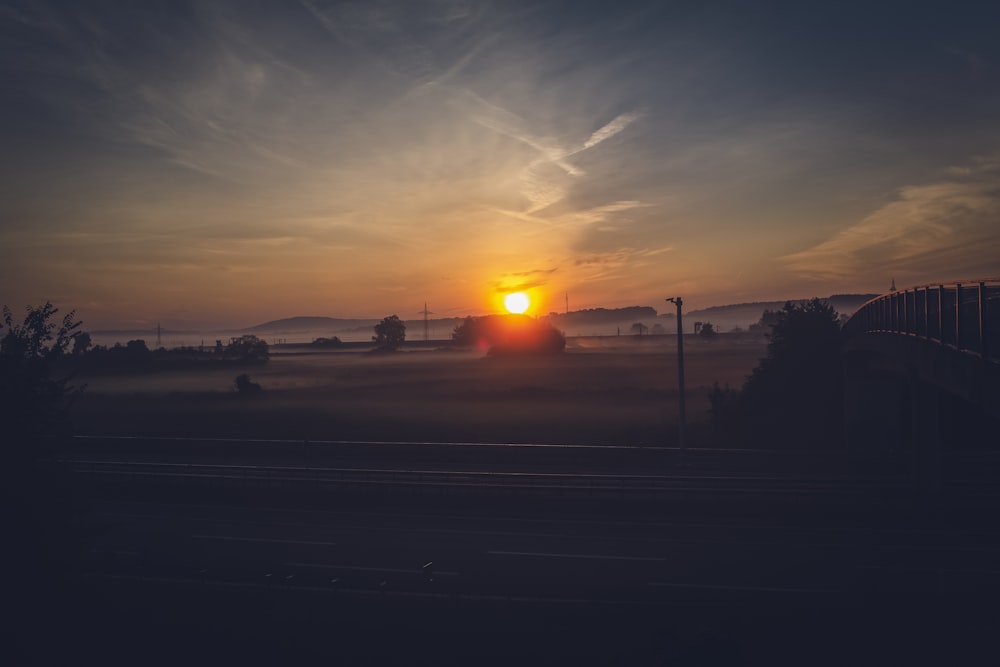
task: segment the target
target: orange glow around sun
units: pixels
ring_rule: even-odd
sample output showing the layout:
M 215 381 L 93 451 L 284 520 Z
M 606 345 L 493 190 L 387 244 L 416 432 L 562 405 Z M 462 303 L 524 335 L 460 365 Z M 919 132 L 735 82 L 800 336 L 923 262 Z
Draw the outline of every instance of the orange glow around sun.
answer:
M 509 313 L 516 314 L 522 314 L 526 312 L 530 305 L 530 300 L 527 294 L 523 292 L 515 292 L 506 295 L 504 298 L 504 306 Z

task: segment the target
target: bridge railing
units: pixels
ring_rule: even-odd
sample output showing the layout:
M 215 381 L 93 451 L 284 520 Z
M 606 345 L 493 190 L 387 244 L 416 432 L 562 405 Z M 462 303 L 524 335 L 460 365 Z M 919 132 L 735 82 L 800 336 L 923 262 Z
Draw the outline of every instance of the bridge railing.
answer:
M 871 300 L 860 307 L 844 326 L 845 335 L 853 335 L 863 333 L 890 333 L 914 336 L 948 346 L 995 361 L 1000 362 L 1000 278 L 922 285 L 888 293 Z

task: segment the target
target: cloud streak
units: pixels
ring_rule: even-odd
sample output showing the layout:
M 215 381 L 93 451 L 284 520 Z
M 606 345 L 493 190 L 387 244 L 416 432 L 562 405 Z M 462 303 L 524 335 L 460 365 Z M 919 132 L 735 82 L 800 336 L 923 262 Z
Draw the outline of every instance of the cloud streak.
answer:
M 1000 170 L 996 159 L 980 159 L 973 165 L 946 170 L 950 177 L 933 183 L 904 186 L 893 200 L 819 244 L 781 258 L 791 271 L 804 278 L 827 281 L 843 281 L 876 268 L 886 275 L 904 276 L 917 281 L 951 278 L 951 273 L 976 270 L 1000 274 L 1000 260 L 996 256 L 996 248 L 1000 247 L 1000 227 L 995 223 L 1000 217 Z M 955 260 L 961 256 L 961 265 Z
M 0 138 L 6 147 L 0 178 L 0 298 L 16 305 L 57 294 L 147 320 L 182 308 L 246 322 L 326 309 L 331 314 L 376 316 L 428 301 L 438 313 L 461 306 L 488 312 L 497 286 L 573 293 L 580 304 L 649 303 L 668 285 L 693 305 L 813 295 L 788 292 L 789 286 L 823 292 L 882 287 L 888 274 L 932 280 L 997 267 L 988 250 L 996 247 L 996 165 L 969 155 L 1000 155 L 996 126 L 1000 87 L 993 85 L 1000 52 L 988 10 L 964 10 L 931 25 L 915 13 L 891 15 L 850 3 L 805 23 L 794 13 L 674 3 L 500 3 L 452 0 L 268 3 L 134 3 L 115 8 L 88 0 L 70 4 L 41 1 L 0 4 Z

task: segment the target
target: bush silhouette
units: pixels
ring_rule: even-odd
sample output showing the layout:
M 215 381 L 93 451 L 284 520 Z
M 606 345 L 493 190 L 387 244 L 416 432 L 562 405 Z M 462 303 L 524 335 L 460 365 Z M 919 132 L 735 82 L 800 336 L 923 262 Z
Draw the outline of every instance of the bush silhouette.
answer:
M 535 319 L 525 315 L 492 315 L 477 318 L 469 317 L 453 331 L 452 339 L 455 344 L 461 346 L 476 346 L 487 349 L 489 356 L 503 356 L 533 354 L 548 354 L 562 352 L 566 345 L 565 335 L 548 322 Z
M 5 427 L 8 450 L 4 454 L 18 458 L 38 456 L 40 442 L 44 437 L 66 434 L 69 429 L 69 408 L 73 399 L 83 388 L 71 386 L 72 372 L 64 372 L 65 364 L 59 363 L 69 358 L 69 351 L 81 322 L 74 321 L 75 311 L 71 311 L 59 321 L 55 319 L 59 311 L 49 302 L 39 307 L 28 307 L 22 323 L 16 323 L 10 309 L 4 305 L 2 328 L 6 327 L 6 333 L 0 341 L 0 418 Z
M 235 357 L 243 361 L 254 363 L 263 363 L 269 360 L 269 346 L 265 341 L 252 334 L 245 334 L 241 336 L 231 338 L 229 343 L 225 348 L 225 354 L 229 356 Z
M 782 448 L 837 447 L 841 442 L 843 393 L 840 330 L 837 312 L 827 303 L 818 298 L 802 304 L 788 302 L 776 316 L 770 332 L 767 353 L 747 379 L 740 392 L 716 385 L 709 393 L 712 421 L 724 434 L 735 435 L 753 445 Z
M 262 389 L 261 385 L 253 381 L 249 375 L 244 373 L 237 376 L 234 381 L 234 386 L 237 392 L 242 395 L 251 395 L 260 393 Z
M 331 337 L 319 337 L 313 340 L 309 345 L 316 347 L 339 347 L 343 345 L 343 341 L 337 336 L 333 336 Z

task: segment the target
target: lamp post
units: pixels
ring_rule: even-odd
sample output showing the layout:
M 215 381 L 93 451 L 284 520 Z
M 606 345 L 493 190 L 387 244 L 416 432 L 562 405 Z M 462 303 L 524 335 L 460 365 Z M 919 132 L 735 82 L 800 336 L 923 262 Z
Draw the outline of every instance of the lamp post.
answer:
M 683 302 L 681 297 L 673 297 L 665 300 L 676 305 L 677 328 L 678 376 L 679 398 L 678 437 L 680 454 L 682 461 L 685 453 L 685 441 L 686 419 L 684 367 L 682 308 Z

